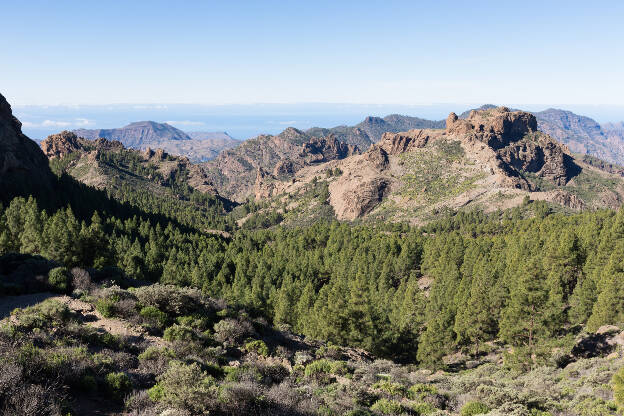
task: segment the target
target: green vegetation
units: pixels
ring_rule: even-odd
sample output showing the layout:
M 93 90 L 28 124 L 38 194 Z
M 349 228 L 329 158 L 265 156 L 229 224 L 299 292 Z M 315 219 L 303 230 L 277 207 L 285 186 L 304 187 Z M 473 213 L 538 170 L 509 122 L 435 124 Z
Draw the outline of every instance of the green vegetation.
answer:
M 409 197 L 421 202 L 420 205 L 431 204 L 447 198 L 457 196 L 471 189 L 477 181 L 484 177 L 483 172 L 472 172 L 453 168 L 453 163 L 464 159 L 464 150 L 458 141 L 439 140 L 435 142 L 433 146 L 399 155 L 400 163 L 408 169 L 408 173 L 402 177 L 403 187 L 398 191 L 399 195 Z

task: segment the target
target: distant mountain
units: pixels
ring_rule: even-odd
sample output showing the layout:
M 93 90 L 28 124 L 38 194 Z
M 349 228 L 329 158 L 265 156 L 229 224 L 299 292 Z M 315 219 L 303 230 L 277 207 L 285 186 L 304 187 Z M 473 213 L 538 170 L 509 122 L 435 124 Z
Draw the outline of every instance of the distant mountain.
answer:
M 379 141 L 384 133 L 389 132 L 395 133 L 415 129 L 443 129 L 445 126 L 445 120 L 435 121 L 414 117 L 395 114 L 391 114 L 383 118 L 371 116 L 366 117 L 365 120 L 354 126 L 339 126 L 332 128 L 311 128 L 305 132 L 311 136 L 317 137 L 326 136 L 332 133 L 339 140 L 355 145 L 362 150 L 366 150 L 370 145 Z
M 225 132 L 188 132 L 186 133 L 192 140 L 165 140 L 155 143 L 153 147 L 162 148 L 171 154 L 187 156 L 191 162 L 196 163 L 205 162 L 215 158 L 221 151 L 235 147 L 242 143 L 241 141 L 234 139 Z
M 161 148 L 171 154 L 186 156 L 193 162 L 203 162 L 214 158 L 222 150 L 236 146 L 240 143 L 224 132 L 194 132 L 186 133 L 166 123 L 159 123 L 152 121 L 141 121 L 132 123 L 122 128 L 106 129 L 80 129 L 72 131 L 78 136 L 90 140 L 94 140 L 98 138 L 104 138 L 110 140 L 116 140 L 122 143 L 125 147 L 144 150 L 148 148 Z
M 219 132 L 197 131 L 193 131 L 191 132 L 186 132 L 187 135 L 193 139 L 200 140 L 211 140 L 216 141 L 220 140 L 224 142 L 238 142 L 237 140 L 232 138 L 227 132 Z
M 106 129 L 96 129 L 92 130 L 82 129 L 74 130 L 75 134 L 86 139 L 93 140 L 99 138 L 103 138 L 120 141 L 125 147 L 136 148 L 144 148 L 163 141 L 180 140 L 191 140 L 191 137 L 182 131 L 166 123 L 159 123 L 152 121 L 142 121 L 132 123 L 122 128 Z
M 538 121 L 539 129 L 568 146 L 570 150 L 576 153 L 588 154 L 613 163 L 624 164 L 624 134 L 624 130 L 618 130 L 616 125 L 609 125 L 613 130 L 606 130 L 594 120 L 588 117 L 579 115 L 569 111 L 558 109 L 548 109 L 544 111 L 534 113 Z

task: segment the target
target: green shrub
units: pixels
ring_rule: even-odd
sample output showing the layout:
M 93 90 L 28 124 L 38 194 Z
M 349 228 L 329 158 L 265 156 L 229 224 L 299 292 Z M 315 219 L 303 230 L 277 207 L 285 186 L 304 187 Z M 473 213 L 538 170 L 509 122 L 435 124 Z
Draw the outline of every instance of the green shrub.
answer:
M 238 367 L 224 367 L 223 370 L 226 374 L 225 381 L 236 382 L 241 381 L 243 378 L 248 379 L 252 379 L 257 381 L 261 381 L 263 377 L 258 368 L 253 365 L 245 364 Z
M 490 409 L 483 402 L 473 401 L 474 402 L 469 402 L 464 405 L 461 410 L 461 416 L 470 416 L 489 413 Z
M 321 374 L 332 374 L 332 362 L 326 359 L 320 359 L 310 363 L 306 365 L 304 373 L 306 377 L 310 377 Z
M 39 304 L 23 309 L 16 309 L 11 313 L 17 319 L 19 326 L 25 329 L 43 328 L 51 326 L 56 326 L 59 324 L 67 321 L 71 315 L 68 307 L 61 302 L 51 299 L 47 299 Z
M 107 374 L 105 378 L 106 386 L 107 390 L 112 397 L 118 400 L 122 400 L 132 389 L 132 384 L 130 380 L 126 374 L 121 372 L 111 373 Z
M 400 403 L 396 401 L 382 398 L 378 400 L 371 406 L 371 410 L 378 412 L 384 415 L 396 415 L 402 413 L 403 409 Z
M 195 334 L 193 330 L 189 328 L 175 324 L 165 330 L 163 337 L 166 341 L 174 342 L 172 341 L 193 341 L 195 338 Z
M 108 318 L 114 317 L 116 314 L 116 299 L 99 299 L 96 303 L 96 309 L 103 317 Z
M 138 357 L 140 361 L 141 360 L 151 360 L 156 359 L 161 356 L 169 358 L 175 358 L 175 354 L 174 351 L 166 347 L 160 348 L 152 346 L 147 348 L 144 352 L 140 353 Z
M 411 408 L 418 416 L 431 414 L 435 412 L 437 410 L 430 403 L 420 402 L 419 402 L 412 405 Z
M 406 393 L 406 387 L 398 383 L 393 383 L 388 380 L 381 380 L 372 386 L 374 389 L 378 389 L 385 392 L 390 395 L 395 396 L 404 396 Z
M 614 374 L 611 381 L 613 389 L 614 395 L 614 399 L 616 404 L 621 411 L 624 410 L 624 366 L 619 371 Z
M 86 374 L 88 375 L 83 375 L 80 380 L 80 384 L 79 385 L 81 390 L 88 392 L 93 392 L 97 391 L 97 382 L 94 376 L 92 375 Z
M 51 287 L 56 291 L 62 293 L 66 293 L 70 285 L 70 278 L 69 271 L 64 267 L 58 267 L 50 270 L 48 277 L 48 282 Z
M 203 371 L 197 363 L 187 364 L 177 361 L 171 361 L 169 367 L 166 372 L 157 378 L 157 384 L 148 391 L 148 395 L 153 401 L 160 402 L 167 406 L 181 409 L 185 409 L 195 414 L 206 414 L 210 412 L 216 401 L 217 392 L 214 379 Z
M 245 350 L 249 352 L 253 352 L 261 356 L 266 357 L 269 355 L 269 350 L 265 342 L 261 340 L 256 340 L 248 342 L 245 345 Z
M 158 328 L 162 328 L 166 327 L 169 321 L 168 315 L 157 308 L 153 306 L 147 306 L 142 308 L 139 314 L 143 319 L 147 321 L 151 324 L 158 327 Z

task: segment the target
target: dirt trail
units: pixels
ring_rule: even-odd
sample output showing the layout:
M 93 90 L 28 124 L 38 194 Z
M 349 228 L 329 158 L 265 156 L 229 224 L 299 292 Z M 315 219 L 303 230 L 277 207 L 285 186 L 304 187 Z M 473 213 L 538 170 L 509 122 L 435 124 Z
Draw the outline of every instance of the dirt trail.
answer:
M 147 334 L 144 329 L 121 319 L 105 318 L 90 304 L 86 302 L 66 296 L 61 296 L 50 293 L 36 293 L 38 294 L 4 297 L 0 297 L 0 319 L 8 317 L 15 308 L 23 308 L 34 305 L 48 299 L 52 299 L 67 305 L 69 309 L 77 313 L 79 317 L 85 324 L 94 328 L 100 331 L 106 331 L 113 335 L 124 336 L 133 344 L 139 344 L 146 342 L 151 346 L 156 346 L 161 347 L 167 344 L 163 339 Z

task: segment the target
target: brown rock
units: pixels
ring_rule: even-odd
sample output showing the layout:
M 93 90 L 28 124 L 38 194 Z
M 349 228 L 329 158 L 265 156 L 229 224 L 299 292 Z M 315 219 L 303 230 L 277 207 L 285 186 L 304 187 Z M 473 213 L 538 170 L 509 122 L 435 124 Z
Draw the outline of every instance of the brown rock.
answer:
M 62 131 L 61 133 L 48 136 L 45 140 L 41 142 L 41 147 L 45 155 L 49 158 L 61 158 L 73 152 L 83 150 L 84 148 L 79 138 L 73 133 L 69 131 Z
M 450 135 L 464 135 L 468 134 L 472 135 L 474 139 L 487 143 L 492 149 L 499 149 L 521 139 L 528 133 L 537 131 L 537 120 L 532 114 L 520 111 L 511 111 L 505 107 L 499 107 L 495 109 L 478 111 L 472 111 L 467 119 L 458 119 L 454 113 L 451 113 L 447 119 L 446 133 Z

